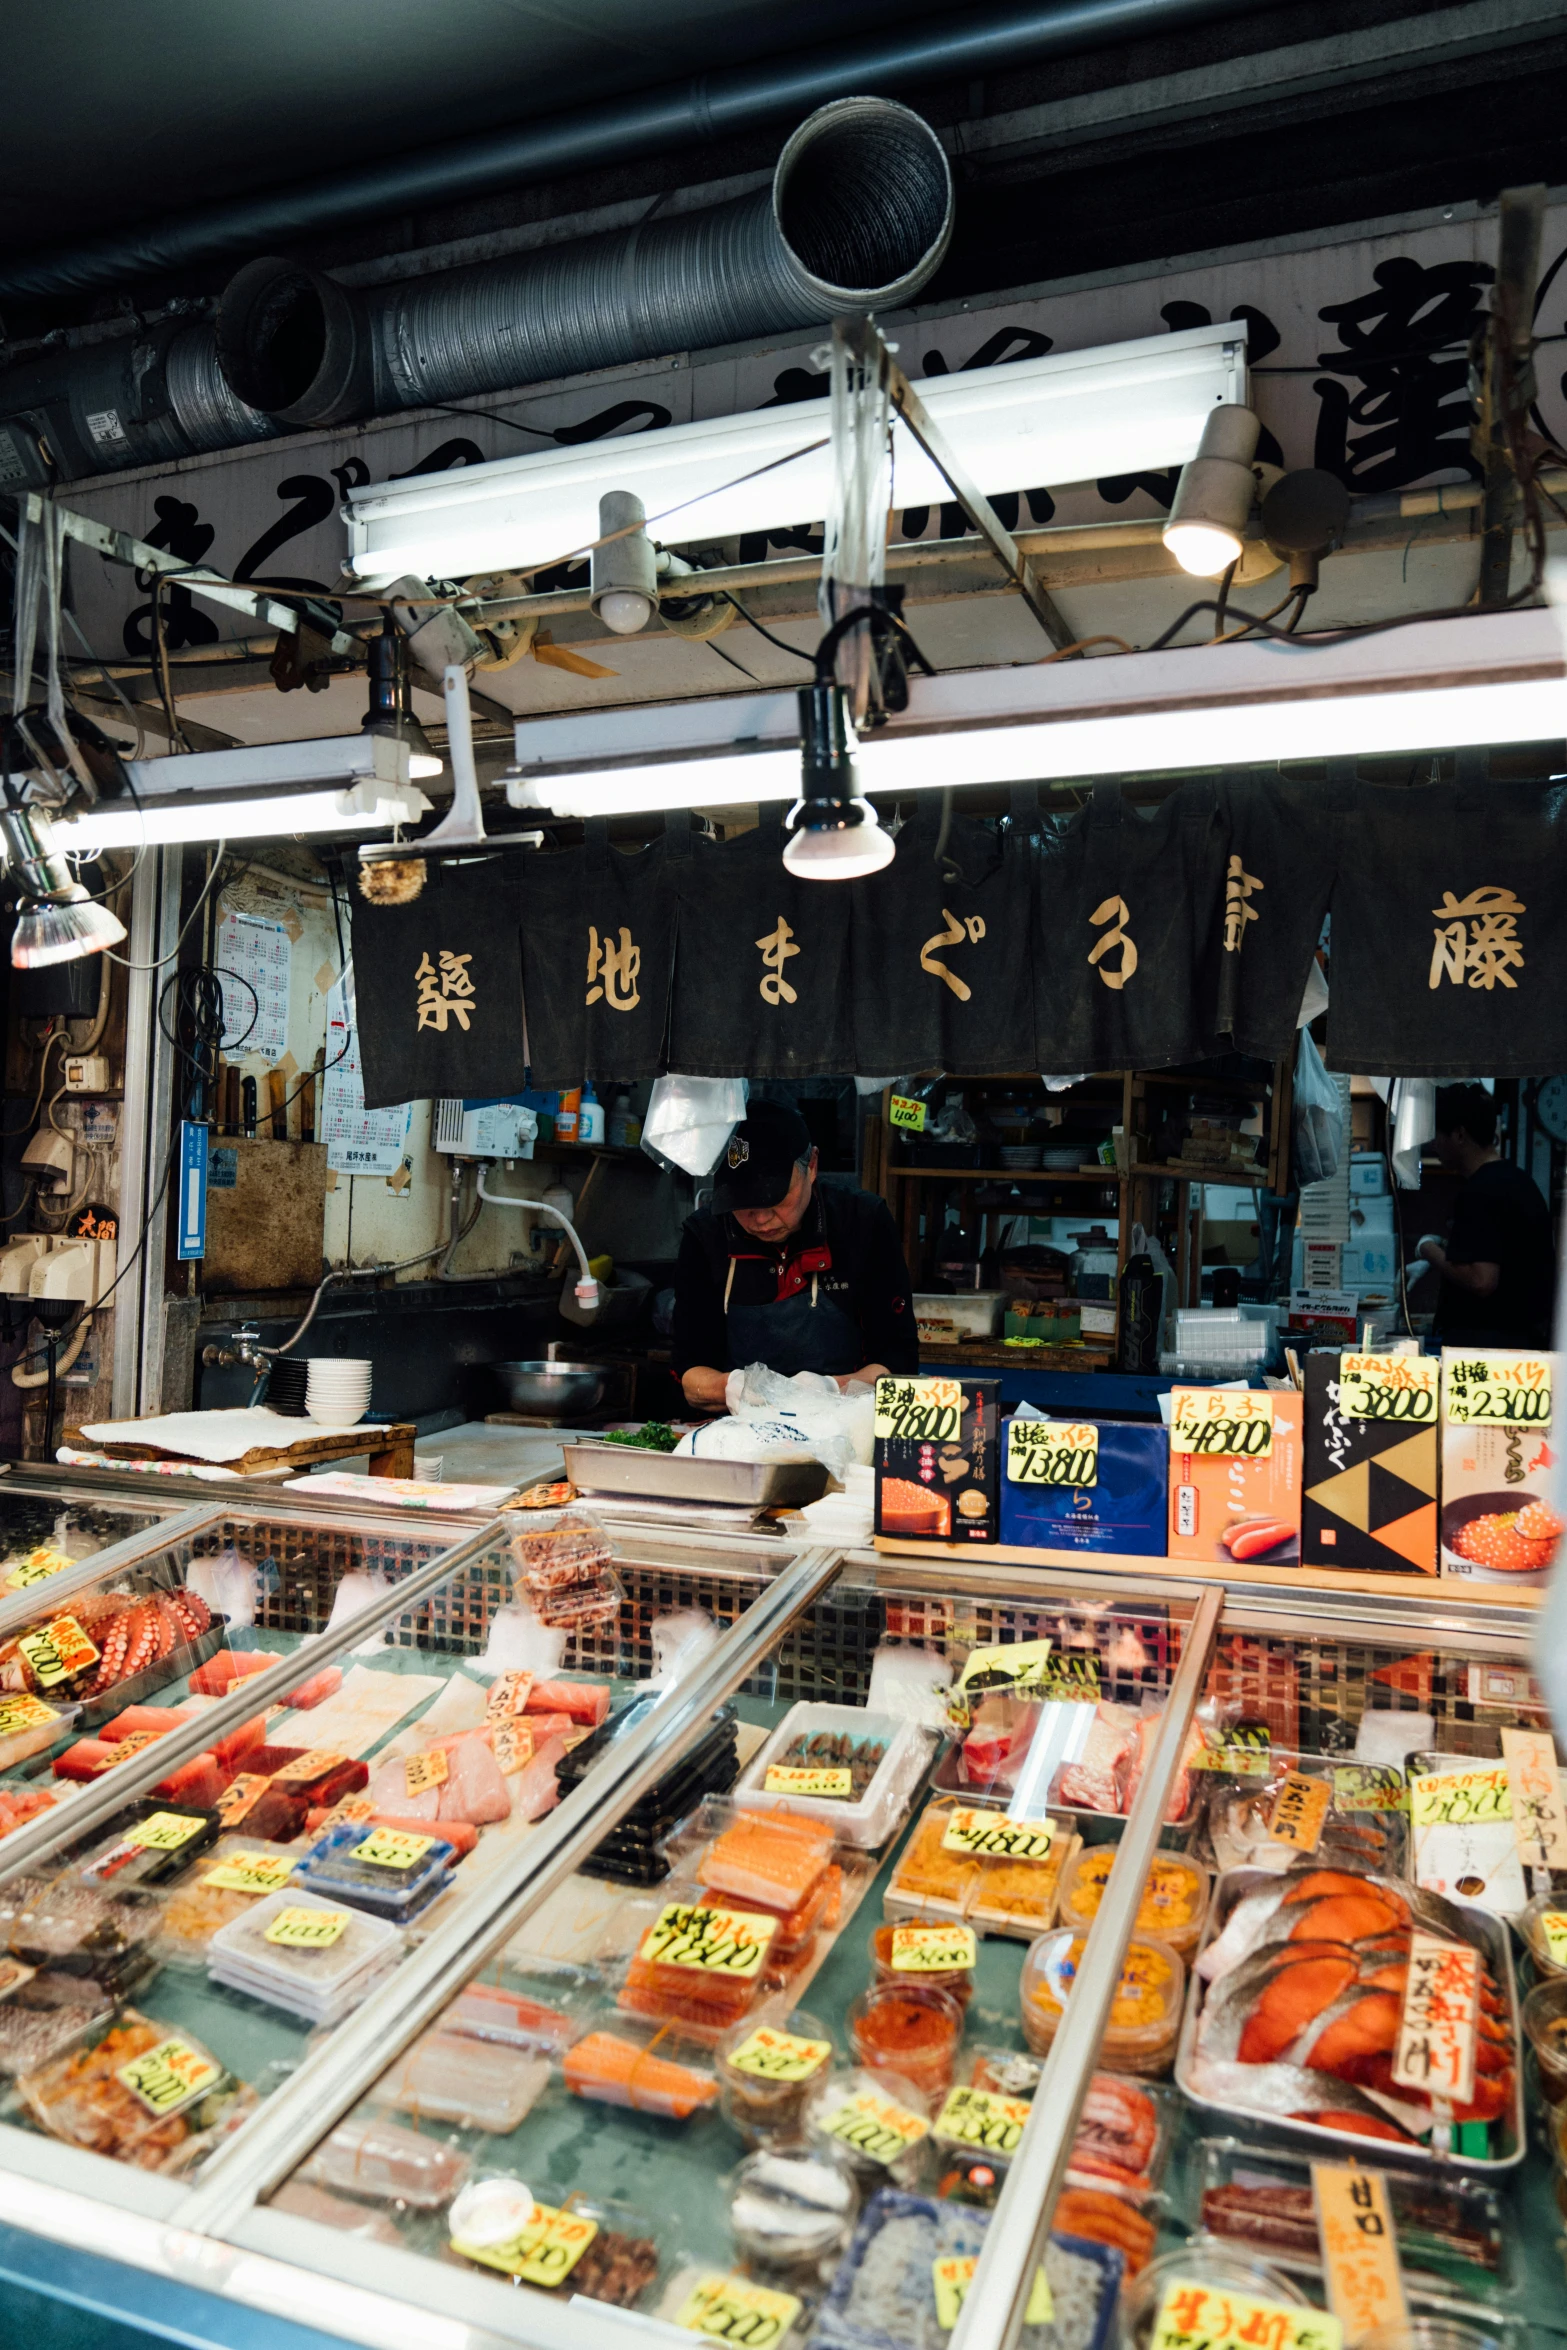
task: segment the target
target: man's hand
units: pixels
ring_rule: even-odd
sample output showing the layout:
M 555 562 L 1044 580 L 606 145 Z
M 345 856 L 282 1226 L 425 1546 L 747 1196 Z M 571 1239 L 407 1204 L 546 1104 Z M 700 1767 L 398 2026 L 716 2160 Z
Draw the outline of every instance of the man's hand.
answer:
M 683 1373 L 681 1382 L 684 1399 L 692 1408 L 711 1413 L 722 1412 L 726 1407 L 727 1372 L 704 1366 L 692 1366 Z
M 1447 1265 L 1446 1250 L 1440 1238 L 1434 1235 L 1423 1236 L 1417 1246 L 1416 1256 L 1441 1272 L 1445 1272 Z
M 1500 1266 L 1496 1263 L 1482 1260 L 1471 1263 L 1456 1263 L 1448 1255 L 1441 1241 L 1434 1236 L 1425 1236 L 1418 1245 L 1417 1255 L 1437 1270 L 1443 1279 L 1472 1296 L 1483 1299 L 1495 1295 L 1499 1284 Z
M 840 1392 L 845 1392 L 851 1384 L 862 1384 L 873 1385 L 877 1380 L 891 1375 L 886 1366 L 878 1363 L 864 1365 L 853 1373 L 834 1376 Z

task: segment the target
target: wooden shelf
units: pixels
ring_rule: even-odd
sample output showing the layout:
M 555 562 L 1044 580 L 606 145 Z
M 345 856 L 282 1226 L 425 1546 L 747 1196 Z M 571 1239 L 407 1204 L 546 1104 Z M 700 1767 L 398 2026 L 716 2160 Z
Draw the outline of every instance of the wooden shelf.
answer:
M 1030 1182 L 1037 1183 L 1096 1181 L 1102 1184 L 1112 1184 L 1122 1179 L 1118 1170 L 1110 1168 L 1040 1169 L 1016 1169 L 955 1166 L 951 1167 L 921 1167 L 902 1165 L 889 1161 L 887 1173 L 899 1177 L 939 1180 Z
M 1010 1345 L 998 1339 L 951 1342 L 920 1343 L 921 1369 L 927 1365 L 944 1367 L 1093 1373 L 1110 1369 L 1115 1351 L 1112 1342 L 1027 1346 Z

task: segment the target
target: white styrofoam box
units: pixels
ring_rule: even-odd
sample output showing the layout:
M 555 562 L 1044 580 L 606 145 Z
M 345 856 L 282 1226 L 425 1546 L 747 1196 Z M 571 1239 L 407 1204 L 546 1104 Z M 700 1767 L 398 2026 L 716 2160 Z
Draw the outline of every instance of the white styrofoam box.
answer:
M 861 1849 L 873 1849 L 885 1843 L 902 1822 L 934 1748 L 934 1738 L 911 1722 L 855 1706 L 802 1702 L 794 1705 L 739 1779 L 733 1797 L 742 1810 L 789 1810 L 830 1824 L 841 1841 Z M 867 1790 L 858 1801 L 765 1791 L 768 1766 L 780 1762 L 795 1738 L 822 1734 L 885 1742 L 886 1749 Z
M 996 1290 L 978 1290 L 951 1294 L 915 1293 L 913 1299 L 916 1321 L 935 1320 L 950 1322 L 962 1333 L 972 1337 L 987 1338 L 998 1335 L 1002 1326 L 1006 1293 Z
M 1354 1153 L 1351 1157 L 1349 1176 L 1351 1195 L 1386 1195 L 1388 1188 L 1386 1163 L 1379 1153 Z
M 1395 1231 L 1394 1202 L 1391 1195 L 1356 1194 L 1352 1202 L 1351 1240 L 1356 1246 L 1371 1238 L 1392 1239 Z
M 1342 1284 L 1347 1288 L 1384 1287 L 1395 1281 L 1397 1252 L 1391 1240 L 1368 1239 L 1346 1246 L 1342 1252 Z

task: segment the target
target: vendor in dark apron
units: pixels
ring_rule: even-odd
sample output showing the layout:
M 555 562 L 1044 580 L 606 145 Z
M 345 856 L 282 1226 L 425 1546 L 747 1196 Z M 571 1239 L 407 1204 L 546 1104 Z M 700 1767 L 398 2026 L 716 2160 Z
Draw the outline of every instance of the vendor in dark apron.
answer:
M 712 1205 L 686 1220 L 677 1270 L 671 1356 L 689 1406 L 721 1411 L 728 1372 L 760 1361 L 785 1376 L 808 1370 L 835 1377 L 840 1383 L 918 1369 L 918 1343 L 908 1274 L 895 1226 L 883 1200 L 872 1194 L 817 1184 L 817 1153 L 799 1112 L 783 1104 L 759 1101 L 734 1131 L 716 1169 Z

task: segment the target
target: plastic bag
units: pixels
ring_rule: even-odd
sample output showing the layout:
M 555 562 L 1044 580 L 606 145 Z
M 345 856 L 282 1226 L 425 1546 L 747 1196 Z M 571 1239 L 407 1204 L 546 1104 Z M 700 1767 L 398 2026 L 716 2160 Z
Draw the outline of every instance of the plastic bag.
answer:
M 251 1562 L 231 1547 L 215 1555 L 194 1560 L 187 1575 L 187 1588 L 203 1600 L 214 1613 L 226 1617 L 231 1631 L 253 1625 L 256 1605 L 256 1572 Z
M 1295 1071 L 1292 1119 L 1293 1169 L 1297 1187 L 1329 1179 L 1337 1171 L 1343 1140 L 1343 1112 L 1339 1093 L 1308 1030 L 1300 1030 Z
M 944 1734 L 948 1729 L 945 1694 L 952 1680 L 954 1668 L 938 1650 L 917 1644 L 905 1645 L 883 1641 L 873 1654 L 868 1710 L 889 1715 Z
M 747 1082 L 743 1079 L 718 1079 L 668 1074 L 655 1079 L 643 1123 L 642 1146 L 648 1153 L 668 1160 L 697 1179 L 710 1173 L 733 1129 L 746 1114 Z
M 795 1437 L 800 1450 L 822 1463 L 841 1480 L 850 1464 L 870 1464 L 874 1453 L 874 1392 L 867 1383 L 855 1383 L 842 1392 L 833 1378 L 809 1371 L 787 1377 L 758 1362 L 728 1375 L 725 1402 L 734 1420 L 756 1426 L 764 1424 Z M 789 1458 L 787 1449 L 766 1457 Z

